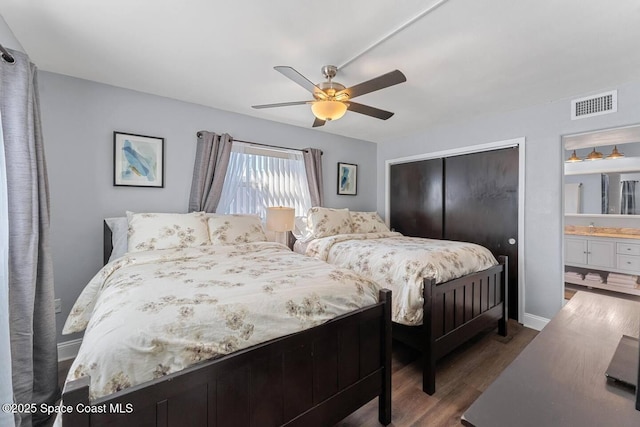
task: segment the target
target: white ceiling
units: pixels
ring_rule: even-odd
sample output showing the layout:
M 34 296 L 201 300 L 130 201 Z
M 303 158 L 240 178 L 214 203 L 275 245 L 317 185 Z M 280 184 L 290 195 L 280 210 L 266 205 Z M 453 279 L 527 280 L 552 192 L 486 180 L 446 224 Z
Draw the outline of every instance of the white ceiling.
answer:
M 39 69 L 68 75 L 308 128 L 314 119 L 306 105 L 254 111 L 250 105 L 310 99 L 309 93 L 276 71 L 272 66 L 288 64 L 316 83 L 323 80 L 320 70 L 323 65 L 342 65 L 440 0 L 327 0 L 314 2 L 295 0 L 189 0 L 113 0 L 100 2 L 83 0 L 0 0 L 0 12 Z M 621 83 L 640 79 L 640 2 L 636 0 L 449 0 L 340 70 L 335 80 L 349 86 L 398 68 L 406 75 L 408 82 L 357 98 L 358 102 L 395 112 L 395 116 L 385 122 L 349 111 L 344 118 L 316 130 L 382 143 L 439 124 L 614 88 Z

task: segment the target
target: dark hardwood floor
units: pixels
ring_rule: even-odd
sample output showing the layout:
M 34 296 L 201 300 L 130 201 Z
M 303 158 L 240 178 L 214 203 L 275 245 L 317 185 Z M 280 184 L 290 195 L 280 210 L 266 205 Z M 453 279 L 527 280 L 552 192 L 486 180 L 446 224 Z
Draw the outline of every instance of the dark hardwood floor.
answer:
M 390 426 L 396 427 L 413 426 L 427 426 L 431 427 L 448 426 L 460 426 L 460 416 L 528 344 L 537 335 L 537 331 L 527 328 L 510 319 L 508 337 L 498 336 L 495 330 L 480 335 L 443 358 L 437 365 L 436 384 L 436 393 L 430 396 L 422 392 L 422 370 L 419 352 L 394 341 L 392 372 L 392 422 Z M 337 424 L 337 427 L 377 426 L 377 398 Z
M 436 392 L 432 397 L 422 392 L 422 370 L 419 352 L 395 341 L 393 345 L 392 378 L 392 422 L 390 426 L 396 427 L 407 426 L 460 426 L 460 416 L 488 386 L 499 375 L 536 335 L 537 331 L 527 328 L 510 319 L 508 337 L 501 337 L 493 330 L 480 335 L 462 346 L 438 362 L 436 380 Z M 377 400 L 375 399 L 337 424 L 337 427 L 348 427 L 379 426 Z M 71 360 L 59 362 L 59 375 L 61 387 L 71 364 Z

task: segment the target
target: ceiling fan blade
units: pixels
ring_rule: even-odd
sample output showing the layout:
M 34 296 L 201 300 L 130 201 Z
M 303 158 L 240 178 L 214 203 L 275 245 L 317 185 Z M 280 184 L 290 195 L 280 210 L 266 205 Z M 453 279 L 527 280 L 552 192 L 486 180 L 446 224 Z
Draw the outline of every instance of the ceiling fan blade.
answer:
M 313 102 L 314 101 L 297 101 L 293 102 L 289 102 L 270 104 L 256 105 L 252 106 L 252 108 L 257 109 L 272 108 L 277 107 L 281 107 L 298 105 L 302 105 Z
M 316 127 L 323 126 L 326 122 L 327 121 L 317 118 L 316 117 L 313 123 L 312 127 Z
M 274 69 L 304 88 L 306 89 L 314 95 L 323 94 L 327 97 L 325 92 L 297 71 L 291 67 L 287 66 L 275 66 Z
M 348 110 L 380 119 L 384 120 L 388 119 L 394 115 L 394 113 L 373 107 L 349 101 L 348 103 Z
M 395 70 L 385 74 L 345 89 L 339 92 L 335 95 L 337 99 L 342 94 L 348 94 L 350 99 L 375 91 L 401 83 L 407 81 L 405 76 L 400 70 Z

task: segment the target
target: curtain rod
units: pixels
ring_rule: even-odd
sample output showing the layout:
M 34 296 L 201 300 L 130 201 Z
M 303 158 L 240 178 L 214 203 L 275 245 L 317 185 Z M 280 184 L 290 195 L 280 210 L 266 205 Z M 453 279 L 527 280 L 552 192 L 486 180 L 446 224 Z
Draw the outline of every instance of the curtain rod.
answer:
M 232 141 L 261 146 L 272 148 L 282 149 L 287 150 L 291 150 L 305 152 L 307 151 L 307 149 L 303 149 L 295 148 L 280 146 L 266 144 L 249 141 L 241 140 L 233 138 L 232 137 Z M 197 132 L 196 136 L 198 137 L 196 138 L 202 138 L 202 134 L 201 132 Z M 321 155 L 323 155 L 323 151 L 321 151 Z
M 2 54 L 1 56 L 4 61 L 10 64 L 16 63 L 15 62 L 15 60 L 13 56 L 0 44 L 0 52 L 2 52 Z

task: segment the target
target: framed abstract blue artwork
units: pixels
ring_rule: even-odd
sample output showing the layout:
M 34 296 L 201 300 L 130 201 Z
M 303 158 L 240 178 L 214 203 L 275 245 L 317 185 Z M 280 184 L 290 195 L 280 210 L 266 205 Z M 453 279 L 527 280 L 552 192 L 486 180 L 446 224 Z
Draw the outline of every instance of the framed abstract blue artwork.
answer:
M 357 195 L 357 165 L 353 164 L 343 163 L 338 163 L 337 190 L 337 195 Z
M 114 186 L 156 187 L 160 188 L 164 187 L 164 138 L 155 137 L 124 133 L 118 132 L 114 132 Z

